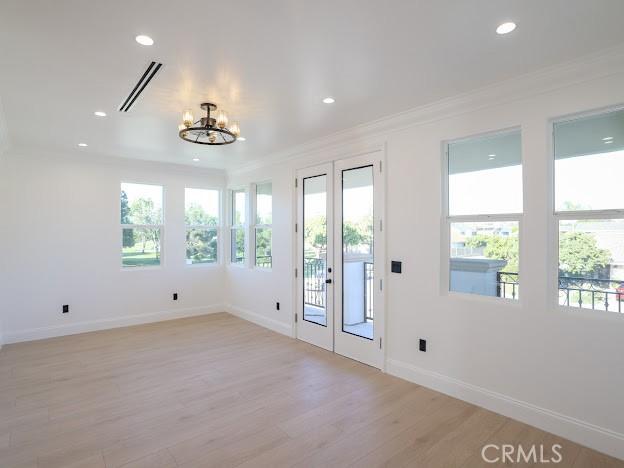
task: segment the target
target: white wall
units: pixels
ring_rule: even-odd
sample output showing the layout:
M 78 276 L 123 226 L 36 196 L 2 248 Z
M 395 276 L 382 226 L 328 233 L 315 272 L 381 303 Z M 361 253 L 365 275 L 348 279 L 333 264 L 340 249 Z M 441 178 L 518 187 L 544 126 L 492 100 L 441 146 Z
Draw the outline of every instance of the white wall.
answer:
M 27 155 L 9 153 L 3 156 L 0 180 L 2 216 L 2 237 L 4 278 L 2 282 L 2 310 L 5 342 L 20 341 L 222 310 L 224 283 L 223 266 L 185 266 L 184 187 L 223 189 L 225 178 L 223 172 L 188 167 L 115 159 L 97 158 L 88 153 L 75 157 L 58 157 L 47 154 Z M 120 181 L 160 184 L 165 186 L 163 265 L 157 269 L 121 270 L 119 201 Z M 70 312 L 62 315 L 61 307 L 64 303 L 70 305 Z M 172 301 L 172 292 L 179 292 L 179 301 Z
M 292 204 L 294 187 L 290 175 L 290 170 L 287 166 L 262 169 L 233 178 L 228 182 L 231 188 L 246 187 L 251 183 L 272 180 L 273 212 L 272 255 L 272 269 L 267 270 L 234 265 L 228 265 L 226 269 L 227 291 L 227 299 L 229 311 L 282 333 L 292 334 L 292 316 L 291 267 L 293 239 L 290 231 L 292 219 Z M 251 193 L 247 195 L 249 203 L 255 194 Z M 280 311 L 276 310 L 276 302 L 280 302 Z
M 276 163 L 244 169 L 229 176 L 229 185 L 271 177 L 274 184 L 274 254 L 276 268 L 270 273 L 228 267 L 229 302 L 234 311 L 286 333 L 293 328 L 293 268 L 294 178 L 296 169 L 356 153 L 367 147 L 386 146 L 387 163 L 387 208 L 385 224 L 388 260 L 403 260 L 403 275 L 386 272 L 387 331 L 387 371 L 473 402 L 624 459 L 624 316 L 588 310 L 562 310 L 546 291 L 550 280 L 549 268 L 556 260 L 548 235 L 551 210 L 549 201 L 549 118 L 624 103 L 624 55 L 620 52 L 552 69 L 348 131 L 275 156 Z M 449 247 L 442 244 L 441 141 L 521 125 L 524 172 L 524 211 L 521 236 L 521 302 L 446 294 L 441 252 Z M 418 352 L 418 338 L 428 339 L 428 353 Z M 276 313 L 272 303 L 279 299 L 284 306 Z

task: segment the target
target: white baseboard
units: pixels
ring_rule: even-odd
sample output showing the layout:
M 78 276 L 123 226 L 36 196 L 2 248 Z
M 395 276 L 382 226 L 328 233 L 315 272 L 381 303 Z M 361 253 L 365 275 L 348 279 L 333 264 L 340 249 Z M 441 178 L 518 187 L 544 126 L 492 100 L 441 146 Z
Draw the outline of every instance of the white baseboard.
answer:
M 230 305 L 229 304 L 225 306 L 225 310 L 233 315 L 261 326 L 290 337 L 293 337 L 292 327 L 288 324 L 271 319 L 257 313 L 242 309 L 236 306 Z
M 620 433 L 565 415 L 480 387 L 397 360 L 388 359 L 386 369 L 387 373 L 465 401 L 552 433 L 617 458 L 624 459 L 624 434 Z
M 36 340 L 101 330 L 169 320 L 202 315 L 221 312 L 225 312 L 225 307 L 219 303 L 215 305 L 178 309 L 103 319 L 85 322 L 80 322 L 14 331 L 5 332 L 4 337 L 4 344 Z

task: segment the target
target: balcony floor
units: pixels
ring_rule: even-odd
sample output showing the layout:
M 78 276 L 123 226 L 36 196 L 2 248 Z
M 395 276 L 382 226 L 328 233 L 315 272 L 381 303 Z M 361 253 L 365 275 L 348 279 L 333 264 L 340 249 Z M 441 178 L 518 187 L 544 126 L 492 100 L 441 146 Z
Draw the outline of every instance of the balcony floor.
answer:
M 343 331 L 366 338 L 373 339 L 374 335 L 373 323 L 372 319 L 365 322 L 349 325 L 344 325 Z M 326 312 L 324 308 L 308 304 L 306 304 L 304 308 L 304 320 L 324 326 L 326 325 Z

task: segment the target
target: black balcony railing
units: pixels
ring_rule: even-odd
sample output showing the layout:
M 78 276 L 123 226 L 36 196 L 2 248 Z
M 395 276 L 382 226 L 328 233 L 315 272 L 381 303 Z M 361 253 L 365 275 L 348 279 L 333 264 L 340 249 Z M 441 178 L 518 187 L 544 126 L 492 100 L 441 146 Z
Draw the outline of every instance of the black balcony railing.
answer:
M 304 304 L 324 308 L 326 296 L 326 264 L 324 259 L 316 258 L 304 258 L 303 278 L 304 284 Z M 371 262 L 363 262 L 364 272 L 364 315 L 366 320 L 374 320 L 373 288 L 374 274 L 374 264 Z
M 497 297 L 517 299 L 518 294 L 519 290 L 518 277 L 518 273 L 497 272 L 496 280 L 497 280 Z
M 320 258 L 304 258 L 304 303 L 306 304 L 324 308 L 325 306 L 325 293 L 326 265 L 325 260 Z
M 559 304 L 574 307 L 597 309 L 622 313 L 624 298 L 624 282 L 616 280 L 580 277 L 558 276 Z M 518 273 L 497 272 L 497 297 L 507 297 L 516 298 L 518 291 Z
M 620 289 L 624 284 L 620 281 L 604 279 L 577 277 L 559 276 L 559 304 L 564 305 L 585 308 L 597 309 L 622 313 L 622 301 L 624 301 L 624 288 Z
M 271 268 L 272 266 L 272 256 L 257 256 L 256 259 L 256 265 L 257 267 L 266 268 Z

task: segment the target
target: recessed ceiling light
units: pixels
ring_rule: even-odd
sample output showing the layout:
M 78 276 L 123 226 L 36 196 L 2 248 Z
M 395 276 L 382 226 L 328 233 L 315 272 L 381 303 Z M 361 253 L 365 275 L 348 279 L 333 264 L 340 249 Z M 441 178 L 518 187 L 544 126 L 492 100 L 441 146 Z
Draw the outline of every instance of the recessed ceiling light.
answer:
M 611 136 L 606 137 L 602 138 L 603 141 L 606 141 L 613 140 L 613 137 Z
M 505 22 L 497 27 L 496 32 L 500 35 L 508 34 L 516 29 L 516 24 L 512 22 Z
M 194 162 L 199 162 L 200 160 L 200 159 L 196 157 L 192 159 Z
M 100 117 L 106 117 L 107 114 L 105 112 L 101 111 L 98 111 L 94 112 L 94 115 Z
M 604 141 L 604 144 L 612 144 L 613 142 L 613 140 L 607 140 L 609 141 Z
M 81 147 L 86 147 L 89 145 L 85 143 L 78 143 L 78 146 Z
M 246 138 L 241 136 L 239 136 L 238 138 L 237 136 L 237 141 L 246 141 Z
M 135 39 L 137 43 L 138 43 L 145 46 L 150 46 L 154 44 L 154 40 L 150 37 L 145 35 L 137 35 Z
M 331 104 L 335 102 L 335 99 L 331 97 L 325 97 L 322 102 L 326 104 Z
M 496 156 L 496 154 L 489 154 L 488 157 L 490 160 L 494 159 Z

